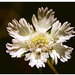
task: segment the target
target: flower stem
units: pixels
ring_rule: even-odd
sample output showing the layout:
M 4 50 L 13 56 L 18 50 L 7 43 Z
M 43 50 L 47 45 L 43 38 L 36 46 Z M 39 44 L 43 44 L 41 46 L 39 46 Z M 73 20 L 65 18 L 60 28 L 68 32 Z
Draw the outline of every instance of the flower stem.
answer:
M 54 67 L 50 62 L 48 58 L 47 61 L 47 62 L 49 66 L 53 71 L 55 74 L 59 74 L 58 73 Z

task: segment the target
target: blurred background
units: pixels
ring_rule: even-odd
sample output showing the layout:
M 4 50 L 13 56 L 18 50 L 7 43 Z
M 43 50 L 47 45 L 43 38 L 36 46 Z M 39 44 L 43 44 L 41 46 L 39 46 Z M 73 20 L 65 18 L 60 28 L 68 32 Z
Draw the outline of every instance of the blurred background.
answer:
M 9 25 L 7 24 L 13 20 L 11 19 L 15 19 L 14 18 L 18 20 L 21 18 L 24 18 L 28 21 L 26 22 L 32 23 L 31 20 L 33 14 L 36 14 L 37 16 L 37 11 L 39 7 L 45 7 L 43 8 L 48 7 L 49 9 L 53 9 L 55 12 L 55 18 L 56 16 L 61 23 L 62 23 L 66 21 L 67 21 L 72 24 L 70 25 L 74 27 L 75 27 L 75 3 L 65 2 L 66 3 L 61 2 L 63 3 L 57 2 L 33 2 L 35 3 L 31 2 L 0 2 L 0 74 L 38 74 L 39 72 L 37 68 L 35 67 L 31 68 L 28 64 L 29 63 L 28 61 L 24 61 L 24 57 L 20 58 L 16 59 L 18 58 L 11 58 L 11 56 L 7 53 L 6 52 L 6 46 L 5 46 L 7 42 L 11 43 L 11 39 L 13 39 L 9 36 L 7 31 L 6 28 Z M 58 63 L 59 64 L 55 65 L 54 66 L 58 72 L 58 73 L 63 74 L 71 74 L 75 73 L 75 49 L 74 49 L 71 55 L 73 57 L 69 60 L 68 61 L 68 62 L 63 63 L 59 60 L 58 59 Z M 44 68 L 42 68 L 42 74 L 54 74 L 54 73 L 46 63 L 46 67 Z M 72 38 L 68 41 L 65 43 L 63 43 L 71 47 L 75 48 L 75 37 Z

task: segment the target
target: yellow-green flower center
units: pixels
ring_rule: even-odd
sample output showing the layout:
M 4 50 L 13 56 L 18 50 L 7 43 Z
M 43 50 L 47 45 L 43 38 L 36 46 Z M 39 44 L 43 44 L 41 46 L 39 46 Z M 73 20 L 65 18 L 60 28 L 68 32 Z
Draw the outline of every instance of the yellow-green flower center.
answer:
M 46 47 L 48 44 L 49 43 L 49 39 L 43 35 L 38 35 L 34 37 L 33 37 L 31 41 L 31 47 L 39 48 Z

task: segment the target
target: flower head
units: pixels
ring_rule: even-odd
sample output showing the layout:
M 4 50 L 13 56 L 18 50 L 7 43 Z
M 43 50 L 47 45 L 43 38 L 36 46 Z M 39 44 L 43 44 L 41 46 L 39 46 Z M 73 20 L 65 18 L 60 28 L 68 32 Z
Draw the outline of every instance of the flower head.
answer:
M 71 56 L 70 55 L 73 49 L 72 47 L 69 47 L 65 45 L 63 45 L 63 41 L 64 42 L 74 36 L 75 31 L 73 31 L 74 27 L 70 27 L 70 23 L 66 22 L 62 23 L 64 24 L 62 26 L 58 19 L 56 18 L 54 18 L 54 11 L 52 9 L 48 10 L 47 6 L 45 9 L 42 7 L 38 9 L 38 20 L 35 15 L 33 15 L 32 20 L 32 22 L 35 28 L 35 30 L 34 30 L 33 26 L 28 23 L 27 22 L 24 18 L 21 18 L 19 21 L 19 23 L 16 19 L 12 20 L 12 23 L 9 22 L 8 25 L 7 30 L 9 33 L 9 35 L 13 37 L 12 42 L 13 44 L 8 43 L 6 44 L 7 50 L 5 51 L 11 55 L 11 57 L 17 57 L 17 58 L 21 57 L 23 53 L 26 53 L 25 55 L 25 61 L 26 61 L 30 60 L 29 64 L 32 68 L 35 64 L 37 68 L 41 67 L 45 67 L 45 63 L 47 62 L 47 58 L 49 58 L 49 55 L 52 59 L 52 64 L 54 64 L 54 61 L 56 65 L 58 62 L 57 58 L 59 58 L 62 62 L 69 61 L 67 60 L 71 58 Z M 49 30 L 50 32 L 50 33 L 48 32 Z M 27 53 L 25 52 L 29 52 Z

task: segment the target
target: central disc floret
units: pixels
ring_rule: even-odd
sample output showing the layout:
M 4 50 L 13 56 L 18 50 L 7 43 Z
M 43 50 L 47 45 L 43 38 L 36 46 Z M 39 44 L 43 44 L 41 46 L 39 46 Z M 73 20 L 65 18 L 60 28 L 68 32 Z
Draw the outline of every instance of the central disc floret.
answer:
M 46 48 L 48 46 L 49 40 L 46 36 L 39 34 L 41 35 L 37 35 L 32 38 L 31 43 L 31 49 L 32 47 L 34 51 L 39 48 L 45 51 L 44 48 Z
M 40 47 L 45 46 L 48 44 L 48 39 L 43 35 L 38 35 L 33 38 L 32 39 L 32 45 L 39 45 L 39 47 L 42 46 Z

